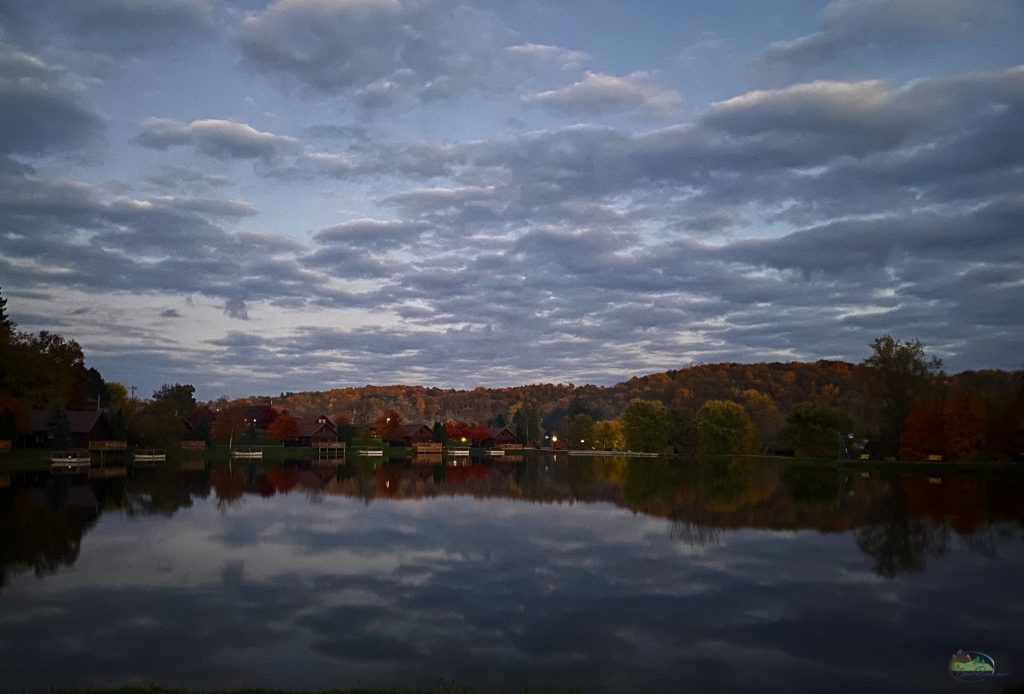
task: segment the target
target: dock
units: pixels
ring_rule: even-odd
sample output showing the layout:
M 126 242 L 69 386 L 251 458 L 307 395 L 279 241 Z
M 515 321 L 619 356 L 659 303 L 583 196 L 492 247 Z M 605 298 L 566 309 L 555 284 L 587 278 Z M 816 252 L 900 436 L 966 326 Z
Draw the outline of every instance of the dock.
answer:
M 88 473 L 91 466 L 91 455 L 89 451 L 81 449 L 70 449 L 68 450 L 51 451 L 49 459 L 51 464 L 50 467 L 51 473 L 58 474 L 71 474 Z
M 135 449 L 133 456 L 133 460 L 135 464 L 150 465 L 154 465 L 166 462 L 166 452 L 161 449 Z
M 237 448 L 230 451 L 230 457 L 236 460 L 240 459 L 247 460 L 263 460 L 263 451 L 259 448 Z

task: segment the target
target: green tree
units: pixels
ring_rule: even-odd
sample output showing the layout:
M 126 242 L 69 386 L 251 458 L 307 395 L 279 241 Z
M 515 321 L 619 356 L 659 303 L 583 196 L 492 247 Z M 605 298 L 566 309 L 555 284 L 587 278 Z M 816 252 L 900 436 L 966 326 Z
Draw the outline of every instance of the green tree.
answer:
M 175 444 L 182 439 L 185 431 L 185 420 L 193 414 L 197 406 L 194 396 L 195 388 L 190 384 L 165 384 L 154 393 L 152 398 L 130 422 L 133 432 L 141 442 L 167 447 Z
M 55 447 L 61 449 L 69 447 L 71 442 L 71 430 L 70 419 L 66 410 L 62 405 L 56 405 L 51 409 L 49 418 L 47 422 L 47 429 L 48 435 Z
M 620 418 L 622 425 L 626 446 L 630 450 L 646 452 L 660 452 L 667 446 L 673 426 L 673 422 L 670 412 L 661 402 L 653 400 L 633 399 L 625 408 Z
M 618 420 L 604 420 L 595 423 L 593 429 L 592 437 L 593 441 L 593 448 L 597 450 L 621 450 L 625 448 L 625 439 L 621 422 Z
M 736 402 L 721 400 L 708 400 L 696 413 L 696 425 L 699 449 L 702 454 L 711 455 L 730 455 L 755 453 L 758 448 L 757 431 L 743 407 Z
M 594 420 L 590 415 L 583 413 L 579 413 L 567 418 L 564 435 L 566 439 L 567 448 L 576 449 L 594 448 L 594 430 L 595 424 Z
M 900 438 L 915 399 L 927 391 L 934 375 L 941 374 L 942 360 L 927 357 L 922 343 L 918 340 L 899 341 L 886 334 L 872 342 L 872 354 L 864 360 L 867 383 L 880 415 L 880 431 L 883 447 L 887 453 L 894 454 L 900 449 Z
M 806 401 L 795 405 L 787 412 L 784 426 L 779 436 L 782 441 L 793 448 L 797 456 L 828 458 L 835 457 L 838 453 L 838 436 L 843 436 L 853 431 L 854 423 L 849 415 L 835 408 L 819 402 Z
M 14 322 L 10 320 L 6 307 L 7 301 L 0 292 L 0 341 L 9 340 L 13 333 L 16 326 Z

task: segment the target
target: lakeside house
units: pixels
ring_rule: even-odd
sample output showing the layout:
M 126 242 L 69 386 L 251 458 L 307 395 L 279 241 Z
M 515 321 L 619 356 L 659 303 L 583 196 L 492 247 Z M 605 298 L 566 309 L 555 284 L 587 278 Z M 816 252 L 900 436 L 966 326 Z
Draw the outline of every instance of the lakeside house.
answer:
M 425 424 L 407 424 L 401 425 L 399 437 L 389 440 L 389 445 L 396 447 L 413 447 L 418 444 L 431 443 L 436 442 L 436 437 L 434 432 L 430 427 Z
M 90 441 L 98 441 L 110 439 L 110 430 L 102 413 L 94 410 L 80 411 L 70 409 L 67 413 L 69 424 L 70 448 L 87 448 Z M 38 447 L 44 447 L 52 443 L 51 433 L 49 428 L 49 424 L 52 414 L 51 410 L 32 410 L 30 415 L 32 432 L 27 439 L 27 445 Z
M 485 446 L 491 448 L 499 448 L 507 446 L 511 446 L 517 444 L 517 440 L 515 435 L 508 427 L 495 427 L 488 430 L 489 437 L 484 443 Z
M 338 438 L 337 428 L 326 415 L 322 414 L 312 419 L 303 419 L 299 421 L 299 434 L 294 441 L 294 445 L 301 447 L 312 447 L 319 443 L 336 442 Z

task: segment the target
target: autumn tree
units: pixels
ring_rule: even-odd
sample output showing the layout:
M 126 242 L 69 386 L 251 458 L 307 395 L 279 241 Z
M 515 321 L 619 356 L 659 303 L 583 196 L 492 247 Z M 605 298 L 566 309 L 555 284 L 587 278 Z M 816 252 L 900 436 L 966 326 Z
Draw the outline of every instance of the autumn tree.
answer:
M 625 448 L 625 439 L 622 425 L 619 419 L 613 420 L 605 420 L 594 423 L 591 438 L 593 442 L 593 448 L 597 450 L 621 450 Z
M 282 442 L 298 438 L 300 433 L 300 425 L 298 420 L 286 411 L 281 411 L 267 428 L 267 435 L 273 440 Z
M 653 400 L 633 399 L 620 415 L 626 446 L 629 450 L 647 452 L 659 452 L 667 446 L 672 427 L 672 420 L 670 412 L 661 402 Z
M 825 458 L 835 457 L 838 452 L 838 436 L 845 436 L 853 430 L 853 420 L 849 415 L 835 408 L 819 402 L 808 401 L 796 404 L 786 413 L 785 424 L 780 434 L 781 441 L 793 448 L 797 456 Z
M 10 395 L 0 395 L 0 439 L 15 440 L 21 435 L 30 434 L 32 430 L 30 409 L 20 400 Z
M 483 422 L 479 422 L 469 429 L 467 436 L 473 443 L 478 445 L 482 442 L 490 438 L 490 434 L 489 430 Z
M 708 400 L 696 413 L 696 425 L 699 449 L 702 454 L 713 455 L 730 455 L 755 453 L 758 448 L 757 431 L 745 410 L 739 403 L 723 400 Z
M 933 375 L 941 372 L 943 362 L 936 358 L 927 358 L 923 344 L 918 340 L 899 341 L 886 334 L 872 342 L 872 354 L 864 360 L 867 383 L 880 415 L 880 430 L 883 447 L 889 452 L 897 452 L 900 447 L 900 439 L 915 399 L 925 393 Z
M 574 449 L 594 448 L 594 433 L 595 421 L 589 414 L 583 413 L 578 413 L 564 419 L 565 425 L 562 434 L 565 439 L 567 447 Z
M 248 427 L 246 420 L 247 408 L 244 403 L 237 402 L 223 405 L 218 412 L 212 428 L 212 435 L 217 440 L 227 442 L 231 446 L 234 440 L 244 435 Z
M 388 409 L 383 412 L 376 422 L 375 431 L 376 435 L 381 439 L 385 441 L 389 441 L 401 438 L 402 432 L 402 421 L 398 412 L 393 409 Z
M 445 427 L 446 436 L 449 441 L 460 442 L 469 439 L 469 432 L 470 428 L 466 421 L 450 421 L 446 422 Z

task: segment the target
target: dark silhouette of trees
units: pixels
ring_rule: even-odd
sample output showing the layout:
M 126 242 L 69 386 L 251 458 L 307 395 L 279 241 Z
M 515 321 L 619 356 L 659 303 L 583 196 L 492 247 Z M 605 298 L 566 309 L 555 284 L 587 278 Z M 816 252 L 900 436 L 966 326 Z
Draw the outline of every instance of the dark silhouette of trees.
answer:
M 915 400 L 926 392 L 932 382 L 932 376 L 940 374 L 942 367 L 941 359 L 927 357 L 922 343 L 918 340 L 899 341 L 886 334 L 872 342 L 872 354 L 864 360 L 868 390 L 879 413 L 880 436 L 884 451 L 890 455 L 900 450 L 900 438 Z
M 845 436 L 853 431 L 854 423 L 849 415 L 831 406 L 817 402 L 804 402 L 793 406 L 786 414 L 785 425 L 780 434 L 780 440 L 793 448 L 797 456 L 832 458 L 838 454 L 838 436 Z
M 723 400 L 709 400 L 696 413 L 696 426 L 698 438 L 698 447 L 701 454 L 708 455 L 732 455 L 756 453 L 758 448 L 757 431 L 743 407 L 735 402 Z
M 667 447 L 673 424 L 670 412 L 661 402 L 654 400 L 633 399 L 625 409 L 620 418 L 627 449 L 642 452 L 660 452 Z

